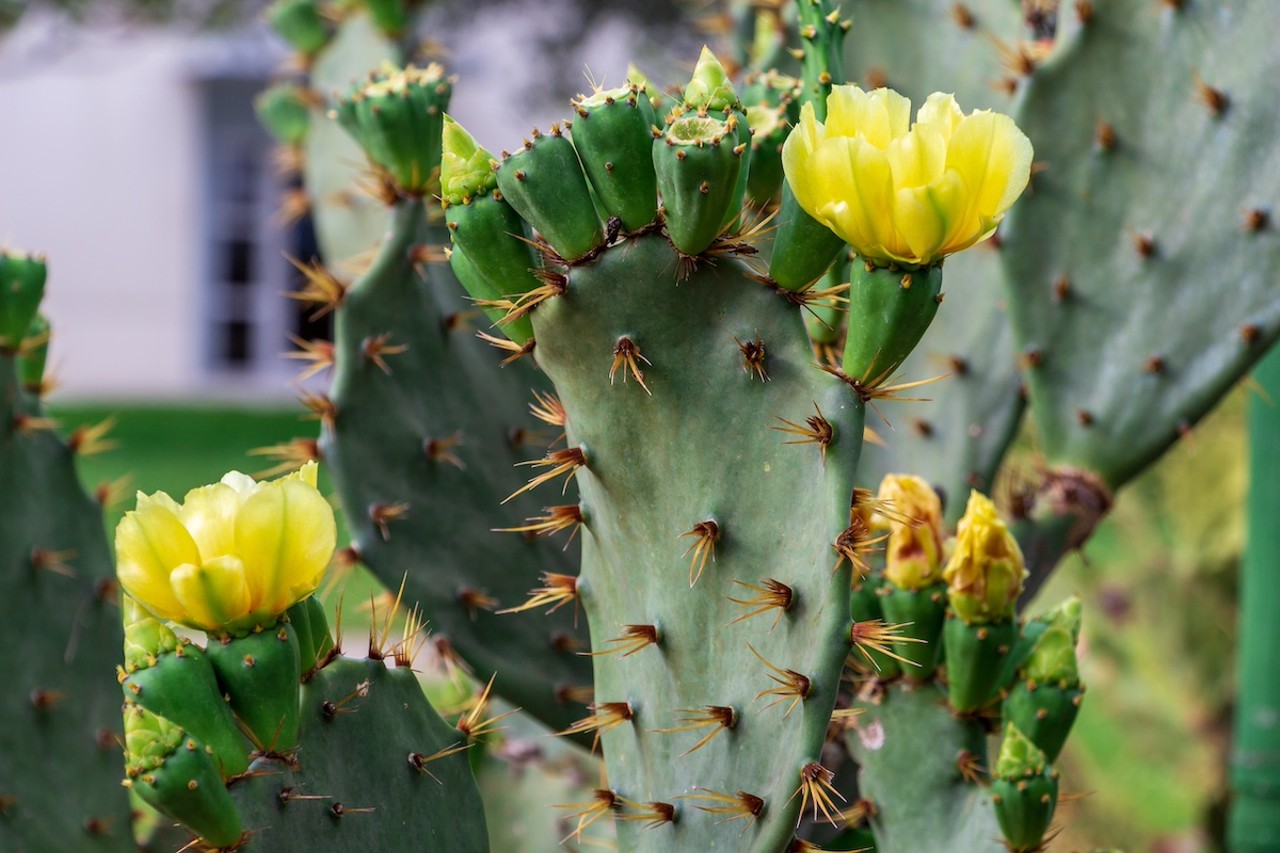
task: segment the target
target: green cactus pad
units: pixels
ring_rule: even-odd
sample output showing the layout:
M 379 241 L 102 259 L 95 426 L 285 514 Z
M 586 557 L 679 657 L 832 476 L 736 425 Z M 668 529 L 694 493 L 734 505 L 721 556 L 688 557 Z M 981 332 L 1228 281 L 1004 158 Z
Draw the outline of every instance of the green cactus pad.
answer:
M 739 143 L 737 118 L 725 122 L 709 116 L 688 113 L 672 122 L 662 138 L 652 140 L 652 160 L 657 176 L 657 184 L 662 196 L 667 231 L 673 244 L 684 254 L 694 256 L 709 248 L 720 233 L 726 220 L 737 215 L 742 199 L 738 184 L 739 175 L 746 166 L 747 150 Z
M 471 309 L 445 264 L 416 265 L 409 256 L 414 246 L 443 244 L 448 238 L 443 228 L 427 226 L 424 206 L 406 201 L 399 208 L 394 229 L 368 273 L 356 282 L 336 316 L 336 373 L 331 396 L 337 414 L 326 424 L 320 446 L 335 478 L 361 560 L 391 588 L 398 588 L 407 571 L 404 601 L 429 613 L 436 641 L 457 650 L 482 679 L 499 670 L 495 691 L 558 729 L 581 715 L 581 706 L 565 701 L 570 689 L 590 684 L 590 663 L 574 651 L 586 647 L 585 626 L 576 628 L 573 606 L 548 615 L 543 611 L 501 614 L 492 611 L 520 606 L 542 573 L 575 574 L 576 561 L 560 542 L 491 531 L 515 527 L 540 514 L 550 496 L 521 496 L 500 506 L 501 496 L 517 491 L 527 475 L 515 464 L 542 453 L 558 432 L 529 415 L 530 387 L 544 387 L 526 358 L 501 368 L 502 355 L 476 338 L 463 319 Z M 390 346 L 405 345 L 406 350 L 384 357 L 385 371 L 371 360 L 365 344 L 382 336 Z M 402 508 L 403 520 L 381 518 L 388 508 Z
M 499 189 L 506 200 L 564 260 L 577 260 L 604 243 L 605 235 L 577 153 L 558 125 L 553 125 L 550 134 L 535 133 L 520 151 L 504 158 L 497 172 Z
M 991 787 L 996 816 L 1009 849 L 1017 853 L 1038 850 L 1051 823 L 1056 806 L 1058 791 L 1057 777 L 1044 773 L 1017 780 L 995 779 Z
M 482 853 L 489 850 L 483 809 L 465 752 L 446 753 L 465 744 L 464 736 L 442 720 L 427 702 L 413 672 L 407 668 L 388 668 L 380 661 L 337 658 L 301 687 L 302 722 L 296 768 L 262 758 L 251 767 L 260 772 L 233 784 L 229 790 L 250 836 L 245 851 L 283 853 L 323 850 L 437 850 L 464 853 Z
M 944 626 L 944 651 L 946 664 L 949 695 L 953 709 L 959 713 L 971 713 L 983 708 L 996 694 L 1005 659 L 1009 656 L 1017 636 L 1017 625 L 1013 622 L 995 622 L 983 625 L 970 625 L 950 614 Z
M 473 298 L 494 301 L 507 297 L 512 298 L 534 289 L 540 283 L 534 273 L 537 263 L 530 246 L 524 238 L 524 223 L 511 207 L 496 193 L 473 198 L 469 203 L 448 205 L 445 212 L 454 252 L 462 256 L 454 265 L 465 264 L 476 276 L 475 282 L 463 282 Z M 523 344 L 532 338 L 532 329 L 526 317 L 500 324 L 501 332 L 517 343 Z M 495 326 L 506 314 L 506 310 L 488 307 L 487 311 Z
M 297 633 L 290 623 L 282 621 L 259 632 L 236 638 L 210 638 L 207 648 L 207 655 L 230 707 L 244 724 L 258 748 L 275 753 L 288 753 L 297 745 L 299 718 L 296 694 L 287 687 L 297 683 L 302 674 Z
M 887 623 L 905 626 L 900 631 L 901 636 L 918 639 L 924 642 L 893 642 L 893 651 L 913 664 L 901 666 L 904 675 L 913 680 L 921 681 L 929 679 L 942 658 L 941 649 L 946 609 L 946 584 L 937 583 L 919 590 L 905 590 L 887 581 L 880 589 L 881 608 Z
M 16 367 L 21 388 L 29 394 L 38 396 L 43 392 L 45 371 L 51 334 L 51 325 L 43 313 L 38 313 L 29 325 L 25 336 L 19 346 L 16 357 Z
M 651 153 L 652 139 L 652 113 L 641 106 L 647 100 L 636 86 L 597 92 L 576 102 L 574 106 L 577 116 L 572 129 L 572 141 L 596 196 L 607 214 L 618 217 L 626 231 L 635 231 L 651 223 L 657 215 L 657 185 Z
M 402 35 L 409 22 L 409 12 L 407 0 L 363 0 L 363 4 L 371 18 L 383 33 L 389 37 L 396 38 Z
M 879 704 L 867 705 L 846 738 L 846 744 L 860 766 L 859 793 L 877 806 L 872 821 L 878 853 L 917 853 L 924 850 L 962 850 L 968 853 L 1002 853 L 998 826 L 989 796 L 976 779 L 966 780 L 959 771 L 962 763 L 972 769 L 988 767 L 985 735 L 979 722 L 955 718 L 947 707 L 945 696 L 933 685 L 915 687 L 892 686 Z
M 300 145 L 305 139 L 311 123 L 311 110 L 313 98 L 304 88 L 293 84 L 284 83 L 271 86 L 260 93 L 254 100 L 254 106 L 258 119 L 275 140 L 281 145 Z
M 1235 3 L 1227 15 L 1215 4 L 1155 4 L 1094 0 L 1087 24 L 1065 12 L 1056 50 L 1030 78 L 1015 118 L 1036 145 L 1036 159 L 1047 165 L 1002 227 L 1011 311 L 1021 350 L 1037 354 L 1026 374 L 1040 447 L 1051 462 L 1095 471 L 1114 489 L 1145 467 L 1212 407 L 1280 333 L 1280 296 L 1272 273 L 1280 264 L 1280 244 L 1269 209 L 1280 193 L 1280 150 L 1273 144 L 1280 126 L 1271 89 L 1262 83 L 1280 75 L 1280 54 L 1270 48 L 1274 8 L 1267 0 Z
M 539 362 L 555 384 L 567 412 L 568 440 L 586 459 L 576 478 L 586 519 L 580 592 L 595 644 L 597 714 L 583 725 L 609 727 L 602 740 L 610 784 L 629 801 L 676 805 L 677 819 L 645 831 L 635 820 L 618 822 L 619 845 L 632 850 L 710 849 L 777 850 L 788 842 L 796 824 L 802 768 L 816 760 L 832 710 L 841 667 L 850 648 L 847 561 L 840 569 L 831 545 L 848 524 L 852 482 L 862 429 L 862 403 L 846 384 L 815 368 L 797 306 L 746 277 L 748 270 L 730 257 L 698 268 L 682 280 L 677 250 L 657 234 L 613 246 L 590 266 L 568 270 L 565 294 L 541 305 L 533 315 Z M 762 566 L 789 590 L 790 607 L 743 620 L 751 594 L 733 580 L 759 585 Z M 802 419 L 816 407 L 833 430 L 829 443 L 788 445 L 779 418 Z M 739 342 L 758 336 L 767 350 L 767 383 L 746 367 Z M 708 706 L 718 706 L 733 724 L 667 733 Z M 609 381 L 616 353 L 632 357 L 647 386 Z M 627 657 L 605 653 L 628 635 L 626 625 L 651 628 L 648 641 Z M 726 825 L 716 808 L 713 792 L 726 796 L 741 818 Z M 758 798 L 745 808 L 737 790 Z M 690 751 L 708 733 L 716 737 Z
M 104 534 L 101 507 L 83 492 L 75 473 L 73 452 L 44 419 L 40 398 L 20 388 L 13 352 L 0 348 L 0 507 L 0 606 L 4 607 L 0 631 L 9 652 L 0 657 L 0 720 L 0 849 L 10 850 L 134 851 L 128 797 L 119 784 L 120 688 L 113 675 L 121 646 L 120 615 L 109 547 Z

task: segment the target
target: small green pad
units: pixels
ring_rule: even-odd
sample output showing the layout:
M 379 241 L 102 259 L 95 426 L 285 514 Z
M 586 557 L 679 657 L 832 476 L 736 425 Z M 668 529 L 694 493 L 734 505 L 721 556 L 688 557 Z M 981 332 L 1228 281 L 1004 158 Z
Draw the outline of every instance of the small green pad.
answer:
M 504 158 L 497 172 L 499 189 L 506 200 L 564 260 L 572 261 L 580 258 L 604 242 L 605 234 L 577 153 L 558 125 L 553 125 L 550 134 L 535 133 L 520 151 Z

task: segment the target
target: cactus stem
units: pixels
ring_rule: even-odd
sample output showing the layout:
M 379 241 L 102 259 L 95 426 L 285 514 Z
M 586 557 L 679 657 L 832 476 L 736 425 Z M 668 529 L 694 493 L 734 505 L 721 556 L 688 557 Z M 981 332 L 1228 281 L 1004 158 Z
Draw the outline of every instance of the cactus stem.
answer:
M 623 635 L 605 641 L 606 644 L 610 644 L 614 647 L 584 654 L 591 656 L 597 656 L 613 654 L 621 652 L 620 657 L 626 658 L 651 645 L 656 645 L 661 641 L 661 636 L 657 626 L 650 624 L 637 625 L 633 624 L 623 625 Z
M 575 603 L 575 626 L 576 624 L 576 603 L 578 599 L 577 578 L 573 576 L 548 572 L 544 572 L 541 577 L 544 585 L 531 591 L 528 600 L 520 606 L 497 611 L 501 614 L 515 613 L 553 604 L 547 613 L 552 613 L 571 601 Z
M 722 532 L 719 524 L 713 519 L 708 519 L 698 523 L 690 530 L 680 534 L 680 537 L 695 537 L 695 542 L 684 552 L 684 556 L 688 556 L 692 553 L 689 569 L 689 587 L 693 587 L 703 572 L 709 559 L 714 563 L 716 545 L 722 537 Z
M 567 490 L 568 483 L 576 475 L 578 468 L 586 465 L 586 455 L 580 446 L 558 450 L 549 451 L 543 459 L 528 461 L 516 464 L 552 469 L 533 478 L 526 484 L 501 502 L 505 504 L 517 496 L 557 477 L 566 476 L 564 487 Z
M 765 346 L 758 332 L 753 339 L 748 339 L 745 343 L 734 335 L 734 339 L 738 346 L 742 355 L 742 366 L 743 372 L 753 379 L 757 375 L 763 382 L 768 380 L 765 364 L 766 353 Z
M 622 336 L 617 342 L 613 352 L 613 359 L 609 372 L 609 377 L 611 386 L 619 368 L 625 365 L 628 370 L 622 374 L 625 383 L 628 372 L 651 397 L 653 395 L 644 380 L 644 376 L 639 366 L 639 360 L 651 365 L 651 361 L 642 354 L 639 348 L 629 336 Z
M 870 651 L 877 652 L 905 664 L 916 666 L 921 664 L 902 657 L 893 650 L 892 644 L 904 642 L 927 643 L 925 639 L 904 636 L 902 629 L 913 623 L 902 623 L 890 625 L 879 619 L 873 619 L 854 623 L 850 630 L 850 639 L 853 645 L 878 672 L 879 666 Z
M 565 545 L 565 549 L 572 542 L 584 520 L 580 504 L 569 504 L 543 508 L 545 515 L 526 518 L 526 524 L 520 526 L 507 528 L 494 528 L 494 532 L 534 533 L 536 535 L 548 535 L 570 529 L 570 535 Z
M 795 594 L 792 588 L 781 582 L 772 578 L 767 578 L 762 581 L 763 586 L 758 586 L 734 579 L 733 583 L 756 592 L 756 595 L 748 599 L 738 599 L 727 596 L 730 601 L 751 609 L 727 624 L 734 624 L 775 609 L 776 611 L 771 630 L 777 625 L 783 614 L 791 608 L 795 601 Z
M 832 443 L 835 434 L 833 425 L 826 420 L 816 402 L 814 402 L 816 416 L 807 416 L 804 426 L 781 417 L 776 418 L 786 426 L 775 426 L 770 429 L 799 436 L 800 438 L 784 442 L 787 445 L 799 445 L 809 443 L 819 445 L 821 459 L 825 466 L 828 445 Z
M 751 644 L 747 643 L 748 647 L 755 657 L 769 669 L 769 676 L 778 686 L 764 690 L 757 694 L 756 700 L 769 696 L 777 696 L 775 700 L 761 710 L 767 710 L 791 698 L 791 702 L 784 714 L 784 720 L 800 702 L 808 698 L 812 690 L 812 682 L 808 677 L 793 670 L 777 667 L 762 656 Z
M 598 748 L 601 735 L 633 719 L 635 713 L 632 705 L 628 702 L 606 702 L 598 703 L 594 702 L 587 706 L 592 714 L 572 724 L 567 728 L 555 734 L 571 735 L 595 732 L 591 752 L 595 753 Z
M 687 716 L 678 718 L 683 725 L 666 728 L 649 730 L 655 733 L 674 733 L 704 729 L 711 729 L 690 748 L 678 757 L 684 757 L 696 751 L 712 741 L 721 732 L 735 728 L 739 719 L 737 710 L 730 706 L 707 705 L 700 709 L 680 709 L 676 712 Z
M 658 802 L 639 803 L 619 797 L 619 802 L 630 811 L 619 813 L 618 819 L 633 822 L 646 821 L 642 829 L 652 829 L 675 821 L 676 807 L 670 803 Z
M 618 807 L 619 797 L 613 792 L 607 789 L 597 789 L 592 792 L 592 800 L 586 803 L 564 804 L 555 804 L 554 808 L 575 810 L 566 819 L 578 818 L 577 824 L 574 830 L 559 843 L 563 844 L 572 839 L 582 843 L 582 833 L 606 814 Z
M 817 821 L 819 810 L 825 819 L 834 826 L 838 826 L 837 818 L 840 812 L 831 798 L 832 793 L 843 802 L 848 802 L 833 786 L 834 772 L 816 762 L 809 762 L 801 768 L 799 786 L 788 802 L 797 796 L 801 796 L 801 805 L 797 825 L 803 817 L 806 807 L 812 802 L 812 818 Z
M 719 822 L 726 823 L 741 820 L 747 821 L 742 830 L 743 834 L 765 811 L 766 802 L 763 798 L 741 790 L 732 795 L 709 789 L 695 786 L 694 790 L 704 793 L 681 795 L 676 799 L 702 800 L 712 805 L 696 805 L 698 809 L 713 814 L 726 816 Z
M 473 743 L 501 730 L 497 724 L 507 717 L 515 713 L 519 709 L 513 709 L 493 717 L 485 718 L 484 714 L 488 704 L 490 695 L 497 673 L 493 673 L 482 693 L 472 699 L 470 709 L 460 717 L 456 724 L 456 728 Z
M 403 519 L 409 513 L 410 507 L 408 503 L 387 504 L 377 503 L 371 504 L 368 510 L 368 518 L 379 530 L 384 541 L 389 541 L 390 537 L 389 523 Z

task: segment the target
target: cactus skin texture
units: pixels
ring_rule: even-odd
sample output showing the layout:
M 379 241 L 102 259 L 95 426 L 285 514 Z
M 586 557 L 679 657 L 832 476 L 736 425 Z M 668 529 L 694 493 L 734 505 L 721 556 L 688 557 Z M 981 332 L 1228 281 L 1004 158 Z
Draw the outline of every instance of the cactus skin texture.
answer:
M 1038 354 L 1025 374 L 1040 442 L 1049 462 L 1091 470 L 1114 489 L 1149 464 L 1217 401 L 1280 333 L 1280 297 L 1271 274 L 1280 264 L 1280 244 L 1268 222 L 1268 206 L 1280 192 L 1280 150 L 1273 144 L 1278 126 L 1271 89 L 1258 83 L 1280 74 L 1280 57 L 1269 47 L 1274 7 L 1263 0 L 1235 3 L 1228 15 L 1212 4 L 1137 4 L 1096 0 L 1086 22 L 1065 13 L 1056 50 L 1029 78 L 1016 118 L 1037 144 L 1037 158 L 1049 165 L 1007 222 L 1004 258 L 1011 285 L 1011 311 L 1021 350 Z
M 112 675 L 121 638 L 117 593 L 99 505 L 83 492 L 75 473 L 75 454 L 93 449 L 83 432 L 64 442 L 45 419 L 39 394 L 22 388 L 16 371 L 17 346 L 0 342 L 0 548 L 0 600 L 6 608 L 0 633 L 9 652 L 0 664 L 0 679 L 5 686 L 0 704 L 0 850 L 133 851 L 129 800 L 119 783 L 120 693 Z M 11 282 L 0 278 L 0 304 L 9 298 Z M 35 303 L 21 310 L 29 324 L 35 312 Z M 8 270 L 11 254 L 0 255 L 0 270 Z M 0 315 L 10 319 L 15 313 L 0 309 Z
M 489 850 L 483 808 L 465 753 L 456 752 L 427 762 L 435 753 L 466 745 L 466 737 L 443 721 L 429 705 L 411 668 L 388 668 L 382 661 L 337 657 L 302 684 L 302 725 L 297 770 L 275 761 L 260 759 L 251 766 L 251 775 L 229 786 L 249 836 L 245 849 L 287 853 L 320 850 L 442 850 L 477 853 Z
M 589 661 L 574 652 L 587 645 L 570 606 L 549 615 L 539 612 L 497 615 L 494 610 L 520 606 L 540 573 L 573 573 L 573 558 L 558 541 L 490 531 L 517 526 L 540 514 L 548 496 L 524 496 L 499 507 L 496 495 L 513 492 L 523 483 L 523 469 L 513 467 L 555 437 L 554 430 L 533 418 L 527 410 L 528 389 L 540 381 L 526 361 L 500 367 L 501 355 L 475 337 L 464 316 L 469 309 L 445 264 L 419 264 L 412 250 L 448 243 L 444 228 L 427 225 L 428 210 L 420 200 L 400 202 L 393 227 L 371 269 L 352 286 L 336 314 L 336 368 L 330 396 L 334 414 L 325 419 L 320 448 L 331 467 L 361 560 L 393 589 L 408 571 L 404 599 L 429 613 L 437 643 L 446 638 L 483 680 L 497 670 L 496 692 L 558 729 L 579 717 L 581 706 L 564 703 L 561 690 L 590 683 Z M 381 338 L 388 348 L 385 356 L 369 346 Z

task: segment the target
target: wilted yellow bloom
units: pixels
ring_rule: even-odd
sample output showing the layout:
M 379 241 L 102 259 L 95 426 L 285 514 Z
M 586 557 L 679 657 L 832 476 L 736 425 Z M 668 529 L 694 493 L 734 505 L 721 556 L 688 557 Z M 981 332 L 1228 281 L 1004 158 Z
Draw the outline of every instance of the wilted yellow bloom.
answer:
M 964 515 L 958 523 L 955 547 L 944 572 L 953 609 L 967 624 L 980 624 L 1007 619 L 1013 615 L 1026 573 L 1021 549 L 991 500 L 976 491 L 972 491 Z
M 876 500 L 877 508 L 871 519 L 873 527 L 889 530 L 890 534 L 886 550 L 885 577 L 900 588 L 907 590 L 920 590 L 941 580 L 942 547 L 941 502 L 935 490 L 922 478 L 911 475 L 888 474 L 883 478 Z
M 316 488 L 317 464 L 311 461 L 296 473 L 262 484 L 239 472 L 228 473 L 220 482 L 191 490 L 180 505 L 164 492 L 138 496 L 136 509 L 126 514 L 116 529 L 117 574 L 123 589 L 157 617 L 211 632 L 233 633 L 272 623 L 279 614 L 314 592 L 333 554 L 337 537 L 333 509 Z
M 856 86 L 836 86 L 828 99 L 826 124 L 817 121 L 811 104 L 803 108 L 800 122 L 783 146 L 785 175 L 800 206 L 850 244 L 863 259 L 884 266 L 892 262 L 926 266 L 989 237 L 1028 182 L 1032 158 L 1032 144 L 1008 116 L 981 109 L 965 116 L 951 94 L 933 93 L 918 111 L 915 124 L 910 124 L 910 100 L 887 88 L 865 92 Z

